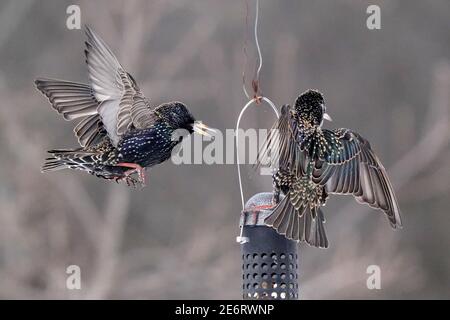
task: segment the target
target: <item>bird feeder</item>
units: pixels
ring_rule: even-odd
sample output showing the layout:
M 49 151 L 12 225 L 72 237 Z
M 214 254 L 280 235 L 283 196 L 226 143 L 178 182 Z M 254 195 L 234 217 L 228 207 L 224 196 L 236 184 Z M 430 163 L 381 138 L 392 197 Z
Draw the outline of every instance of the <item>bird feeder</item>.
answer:
M 246 240 L 241 242 L 242 266 L 242 285 L 243 299 L 249 299 L 253 300 L 266 299 L 273 300 L 298 299 L 298 249 L 297 242 L 288 239 L 282 235 L 278 234 L 274 229 L 265 225 L 264 220 L 271 212 L 272 193 L 266 192 L 264 193 L 258 193 L 248 200 L 241 215 L 240 224 L 243 231 L 241 236 Z

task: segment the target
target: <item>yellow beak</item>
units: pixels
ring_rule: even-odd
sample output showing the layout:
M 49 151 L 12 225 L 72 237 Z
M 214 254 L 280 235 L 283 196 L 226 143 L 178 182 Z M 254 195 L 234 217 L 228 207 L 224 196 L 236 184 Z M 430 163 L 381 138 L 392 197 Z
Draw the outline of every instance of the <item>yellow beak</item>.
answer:
M 333 121 L 330 115 L 326 113 L 324 113 L 323 118 L 324 119 L 331 122 L 332 121 Z
M 211 137 L 211 134 L 207 132 L 209 131 L 214 133 L 217 131 L 213 129 L 204 124 L 200 121 L 195 121 L 192 127 L 194 131 L 195 132 L 202 135 L 206 136 Z

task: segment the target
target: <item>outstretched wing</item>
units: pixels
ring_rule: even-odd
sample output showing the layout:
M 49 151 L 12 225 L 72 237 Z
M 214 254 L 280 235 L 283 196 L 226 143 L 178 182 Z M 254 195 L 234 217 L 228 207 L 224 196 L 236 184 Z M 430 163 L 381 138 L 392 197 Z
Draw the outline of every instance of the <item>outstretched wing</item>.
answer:
M 86 32 L 87 37 L 85 54 L 88 67 L 89 75 L 94 95 L 99 102 L 98 112 L 109 136 L 115 146 L 119 143 L 120 137 L 132 127 L 140 129 L 145 127 L 151 117 L 151 113 L 148 100 L 144 97 L 132 76 L 121 66 L 117 59 L 104 41 L 94 33 L 91 29 L 87 27 Z
M 367 140 L 357 133 L 349 129 L 338 129 L 333 131 L 327 130 L 323 130 L 323 136 L 328 146 L 325 150 L 323 160 L 316 162 L 313 174 L 313 182 L 324 185 L 328 193 L 341 194 L 353 194 L 359 202 L 365 203 L 374 208 L 379 208 L 385 212 L 393 228 L 401 227 L 401 222 L 400 211 L 397 200 L 385 169 L 378 158 L 375 154 Z
M 101 141 L 106 135 L 103 124 L 97 111 L 99 103 L 94 95 L 92 88 L 88 85 L 80 83 L 73 82 L 54 79 L 38 78 L 35 82 L 37 89 L 41 91 L 49 100 L 53 108 L 64 117 L 65 120 L 72 120 L 81 119 L 74 129 L 74 131 L 79 143 L 83 147 L 89 147 L 94 145 Z
M 259 151 L 257 159 L 256 168 L 258 168 L 264 165 L 269 165 L 277 169 L 286 170 L 293 173 L 305 173 L 305 170 L 307 162 L 306 153 L 301 151 L 298 147 L 296 136 L 297 133 L 296 124 L 290 113 L 290 105 L 283 105 L 281 109 L 280 116 L 274 124 L 269 132 L 266 140 Z

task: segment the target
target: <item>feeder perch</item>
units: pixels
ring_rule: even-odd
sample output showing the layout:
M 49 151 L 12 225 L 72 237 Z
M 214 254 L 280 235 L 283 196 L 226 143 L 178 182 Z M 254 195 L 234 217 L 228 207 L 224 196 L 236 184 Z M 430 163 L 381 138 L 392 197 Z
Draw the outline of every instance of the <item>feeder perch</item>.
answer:
M 243 229 L 242 238 L 247 241 L 241 241 L 242 262 L 243 298 L 252 300 L 267 299 L 271 300 L 280 299 L 298 299 L 298 249 L 297 242 L 290 240 L 279 234 L 272 228 L 265 225 L 263 220 L 271 213 L 271 209 L 264 209 L 271 207 L 272 193 L 266 192 L 264 193 L 258 193 L 248 200 L 241 215 L 240 225 Z

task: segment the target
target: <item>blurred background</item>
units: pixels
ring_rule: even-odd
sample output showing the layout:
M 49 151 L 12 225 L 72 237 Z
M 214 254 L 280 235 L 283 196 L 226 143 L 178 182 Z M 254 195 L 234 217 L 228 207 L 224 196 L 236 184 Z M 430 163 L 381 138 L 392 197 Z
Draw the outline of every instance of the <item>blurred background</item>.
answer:
M 177 99 L 187 103 L 195 115 L 206 123 L 222 130 L 234 127 L 237 116 L 247 100 L 242 91 L 243 47 L 248 27 L 247 72 L 250 81 L 256 58 L 252 32 L 255 1 L 250 0 L 247 26 L 245 1 L 174 0 L 170 1 L 65 1 L 1 0 L 0 8 L 0 299 L 51 299 L 111 299 L 239 299 L 241 295 L 240 246 L 235 243 L 241 206 L 235 165 L 174 165 L 170 161 L 150 171 L 148 187 L 138 190 L 101 180 L 80 172 L 63 171 L 51 174 L 40 174 L 40 167 L 48 149 L 77 146 L 72 130 L 74 123 L 65 122 L 34 87 L 33 81 L 38 75 L 87 83 L 87 69 L 84 62 L 84 30 L 68 30 L 66 8 L 73 3 L 80 6 L 82 24 L 88 24 L 108 43 L 122 64 L 136 79 L 144 93 L 154 104 Z M 446 0 L 416 1 L 276 1 L 261 0 L 259 34 L 264 63 L 261 73 L 261 92 L 277 104 L 292 103 L 299 93 L 311 87 L 323 91 L 335 127 L 349 127 L 367 137 L 388 170 L 402 209 L 404 230 L 393 231 L 382 214 L 347 197 L 331 197 L 325 209 L 330 249 L 322 250 L 300 244 L 300 297 L 306 299 L 413 299 L 450 298 L 449 212 L 450 200 L 449 98 L 450 84 L 450 2 Z M 246 199 L 257 192 L 272 190 L 270 177 L 256 175 L 250 166 L 243 166 Z M 245 116 L 243 127 L 269 128 L 275 119 L 268 107 L 251 109 Z M 81 267 L 81 290 L 66 290 L 66 267 L 73 264 Z M 369 30 L 366 26 L 367 8 L 372 3 L 381 7 L 381 30 Z M 379 265 L 381 269 L 381 290 L 367 290 L 368 265 Z

